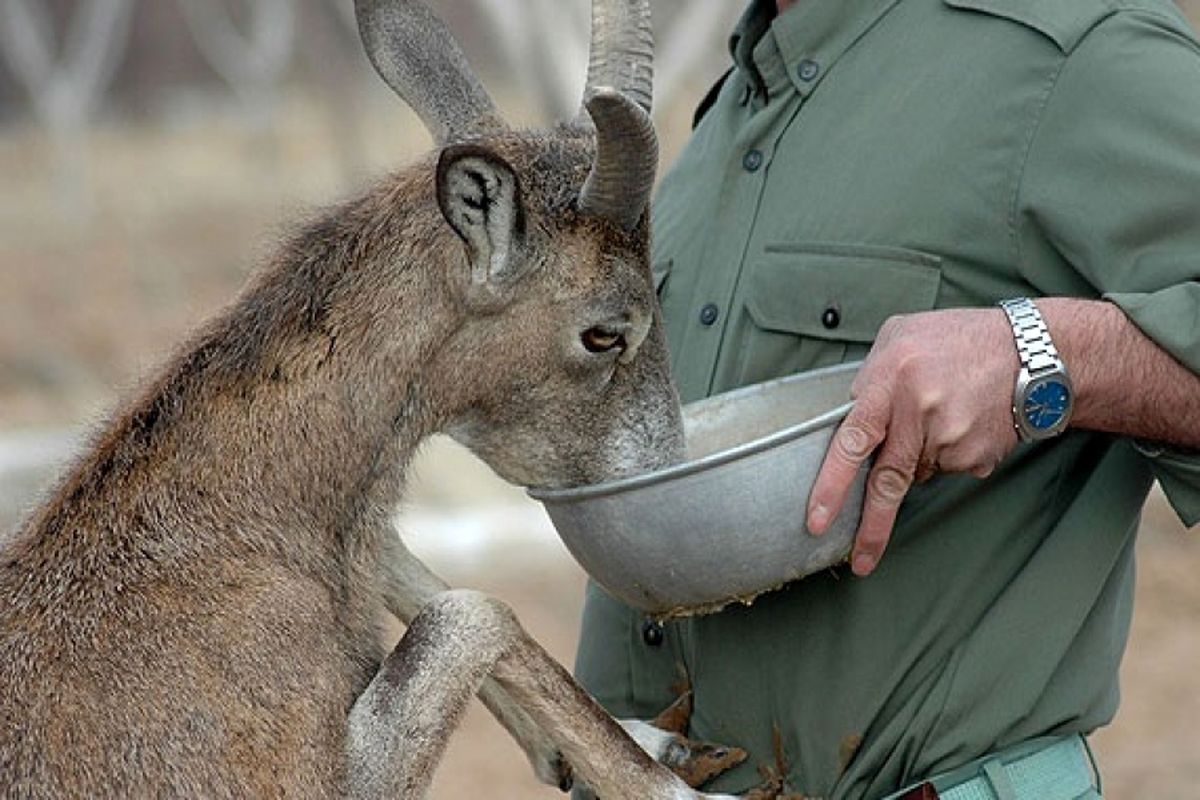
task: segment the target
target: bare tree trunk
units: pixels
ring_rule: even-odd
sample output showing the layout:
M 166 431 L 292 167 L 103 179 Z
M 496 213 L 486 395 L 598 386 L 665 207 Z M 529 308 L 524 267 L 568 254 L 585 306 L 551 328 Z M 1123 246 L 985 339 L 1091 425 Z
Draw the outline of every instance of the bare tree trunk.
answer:
M 206 60 L 231 88 L 237 98 L 250 135 L 254 161 L 263 167 L 262 184 L 279 190 L 281 169 L 277 122 L 280 83 L 290 63 L 295 39 L 295 0 L 245 0 L 247 33 L 240 32 L 225 0 L 179 0 L 179 5 L 195 43 Z
M 30 0 L 0 0 L 0 49 L 18 80 L 29 94 L 35 114 L 49 132 L 53 148 L 55 192 L 62 210 L 82 221 L 90 210 L 86 125 L 114 74 L 128 43 L 133 4 L 132 0 L 92 0 L 80 4 L 66 32 L 60 58 L 55 60 L 55 38 L 51 16 L 44 3 Z
M 295 0 L 250 0 L 247 6 L 249 21 L 246 36 L 239 32 L 228 9 L 221 0 L 179 0 L 180 7 L 198 48 L 212 67 L 237 94 L 253 128 L 258 131 L 266 130 L 272 122 L 277 102 L 278 85 L 291 60 L 295 39 Z
M 583 75 L 587 59 L 589 36 L 589 23 L 586 0 L 476 0 L 476 5 L 486 18 L 486 28 L 491 31 L 504 59 L 516 75 L 520 85 L 533 88 L 536 93 L 538 108 L 545 121 L 567 119 L 578 111 L 583 82 L 578 76 Z

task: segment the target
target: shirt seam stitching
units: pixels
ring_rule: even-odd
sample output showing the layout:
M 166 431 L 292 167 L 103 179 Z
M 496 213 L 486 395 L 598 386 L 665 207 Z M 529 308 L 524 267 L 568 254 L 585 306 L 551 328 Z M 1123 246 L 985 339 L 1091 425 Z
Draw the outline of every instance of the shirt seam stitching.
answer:
M 1017 220 L 1029 161 L 1048 108 L 1059 83 L 1061 77 L 1072 57 L 1092 34 L 1107 21 L 1120 13 L 1120 9 L 1113 9 L 1106 15 L 1098 19 L 1069 52 L 1065 52 L 1056 68 L 1048 78 L 1034 113 L 1022 150 L 1014 176 L 1012 194 L 1008 215 L 1007 226 L 1014 258 L 1014 267 L 1022 274 L 1022 250 Z
M 1069 55 L 1064 55 L 1055 69 L 1045 82 L 1022 146 L 1013 178 L 1011 199 L 1008 212 L 1007 225 L 1014 262 L 1013 266 L 1021 273 L 1023 256 L 1017 221 L 1022 190 L 1031 153 L 1051 98 L 1069 59 Z

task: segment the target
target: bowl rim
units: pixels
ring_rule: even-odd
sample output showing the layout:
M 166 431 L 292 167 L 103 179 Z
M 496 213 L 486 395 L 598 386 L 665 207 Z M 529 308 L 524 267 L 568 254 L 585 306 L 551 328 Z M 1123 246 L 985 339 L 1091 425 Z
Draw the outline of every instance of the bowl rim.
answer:
M 694 460 L 687 461 L 654 471 L 605 482 L 561 489 L 526 488 L 526 492 L 532 498 L 546 504 L 565 504 L 617 494 L 681 478 L 751 456 L 786 443 L 844 419 L 855 404 L 851 400 L 817 416 L 750 441 Z M 701 403 L 720 397 L 727 400 L 736 396 L 761 391 L 763 386 L 845 371 L 849 372 L 859 368 L 862 362 L 851 362 L 827 368 L 798 373 L 757 384 L 753 384 L 697 401 Z

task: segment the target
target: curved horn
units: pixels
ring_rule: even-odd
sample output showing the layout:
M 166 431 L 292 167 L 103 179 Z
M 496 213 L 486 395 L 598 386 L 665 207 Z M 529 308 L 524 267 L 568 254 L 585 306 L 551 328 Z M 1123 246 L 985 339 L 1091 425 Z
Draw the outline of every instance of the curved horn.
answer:
M 415 0 L 355 0 L 355 10 L 361 38 L 372 64 L 383 79 L 420 117 L 439 146 L 486 130 L 506 127 L 488 94 L 470 68 L 464 55 L 445 25 L 422 3 Z
M 585 213 L 609 219 L 627 230 L 634 229 L 649 202 L 655 176 L 658 152 L 657 139 L 651 120 L 641 106 L 627 96 L 612 89 L 601 88 L 593 91 L 585 101 L 585 107 L 595 126 L 597 143 L 596 156 L 581 193 L 579 207 Z
M 653 41 L 648 0 L 592 0 L 592 38 L 584 106 L 595 128 L 597 144 L 595 160 L 583 187 L 579 203 L 581 211 L 610 219 L 627 230 L 636 226 L 649 202 L 657 165 L 658 146 L 651 118 Z
M 592 92 L 603 87 L 612 87 L 627 95 L 649 115 L 652 105 L 653 55 L 653 38 L 648 0 L 593 0 L 591 42 L 586 87 L 584 91 L 585 102 Z

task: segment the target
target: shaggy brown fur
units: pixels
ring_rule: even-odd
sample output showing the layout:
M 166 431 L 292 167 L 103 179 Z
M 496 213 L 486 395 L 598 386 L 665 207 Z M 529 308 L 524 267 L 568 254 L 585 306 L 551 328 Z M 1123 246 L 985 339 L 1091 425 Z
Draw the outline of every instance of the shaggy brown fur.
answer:
M 540 485 L 573 484 L 656 465 L 679 452 L 678 416 L 658 324 L 630 363 L 580 348 L 580 331 L 654 314 L 644 221 L 633 234 L 576 212 L 573 205 L 591 160 L 590 138 L 564 129 L 551 136 L 506 133 L 481 145 L 520 177 L 509 269 L 483 286 L 471 281 L 470 251 L 437 209 L 448 202 L 431 157 L 305 226 L 225 309 L 115 413 L 33 516 L 0 549 L 0 795 L 7 797 L 167 797 L 332 796 L 346 793 L 346 715 L 382 662 L 377 625 L 386 603 L 383 558 L 406 464 L 423 436 L 448 428 L 511 480 Z

